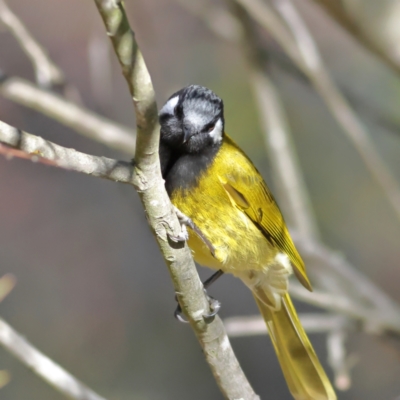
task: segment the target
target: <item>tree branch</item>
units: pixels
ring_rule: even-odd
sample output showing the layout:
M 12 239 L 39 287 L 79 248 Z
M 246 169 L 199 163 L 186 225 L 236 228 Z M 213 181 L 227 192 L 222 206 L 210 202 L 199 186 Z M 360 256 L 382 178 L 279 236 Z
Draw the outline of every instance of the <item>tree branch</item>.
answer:
M 122 3 L 114 0 L 95 0 L 98 8 L 128 84 L 134 102 L 137 125 L 137 142 L 134 175 L 132 181 L 140 196 L 150 223 L 170 272 L 179 301 L 185 314 L 188 318 L 204 351 L 205 357 L 224 396 L 230 399 L 239 398 L 258 399 L 248 382 L 233 352 L 221 321 L 218 317 L 208 325 L 202 316 L 210 309 L 188 247 L 181 243 L 173 243 L 170 239 L 178 234 L 181 229 L 164 187 L 161 176 L 158 152 L 159 136 L 159 129 L 156 102 L 150 76 L 127 19 Z
M 395 178 L 382 158 L 375 149 L 370 139 L 369 134 L 335 84 L 324 65 L 316 45 L 306 26 L 290 0 L 274 0 L 275 7 L 285 22 L 280 19 L 269 4 L 260 0 L 237 0 L 249 13 L 252 17 L 270 33 L 283 48 L 291 59 L 310 80 L 343 130 L 356 148 L 369 171 L 388 199 L 399 220 L 400 218 L 400 188 Z
M 254 316 L 238 317 L 232 317 L 224 319 L 225 328 L 230 337 L 256 336 L 257 335 L 268 335 L 268 331 L 264 319 L 259 315 Z M 304 313 L 299 315 L 299 317 L 304 328 L 308 333 L 327 333 L 342 327 L 345 319 L 339 315 L 316 313 Z
M 393 17 L 393 13 L 398 13 L 398 2 L 394 1 L 381 1 L 379 5 L 381 15 L 385 16 L 385 20 L 380 24 L 371 24 L 369 20 L 365 17 L 366 14 L 363 8 L 370 6 L 365 2 L 355 2 L 344 0 L 340 1 L 334 0 L 312 0 L 317 4 L 354 38 L 367 49 L 377 56 L 396 72 L 400 73 L 399 45 L 398 40 L 390 35 L 389 32 L 385 33 L 383 28 L 386 24 L 389 18 Z
M 128 154 L 133 154 L 135 147 L 135 134 L 133 130 L 118 124 L 99 115 L 60 96 L 46 90 L 40 88 L 29 82 L 19 78 L 10 77 L 0 74 L 0 93 L 6 98 L 40 112 L 49 117 L 73 129 L 79 133 L 91 139 Z
M 4 0 L 0 0 L 0 20 L 10 31 L 18 41 L 22 49 L 31 61 L 35 71 L 37 83 L 44 87 L 50 87 L 57 84 L 61 84 L 65 83 L 64 73 L 53 63 L 41 45 L 34 39 L 32 35 L 14 13 L 10 9 Z
M 5 299 L 15 286 L 16 282 L 16 278 L 11 274 L 4 274 L 0 279 L 0 303 Z
M 123 183 L 131 183 L 133 172 L 133 168 L 131 164 L 127 162 L 114 160 L 104 157 L 99 157 L 90 155 L 71 149 L 65 148 L 42 138 L 20 130 L 0 121 L 0 142 L 9 146 L 15 149 L 21 150 L 27 154 L 33 156 L 33 160 L 42 162 L 49 161 L 52 165 L 71 170 Z
M 5 321 L 0 318 L 0 344 L 9 352 L 34 372 L 57 390 L 69 398 L 76 400 L 106 400 L 97 394 L 39 351 L 9 325 Z
M 317 224 L 312 210 L 311 203 L 297 155 L 283 106 L 278 92 L 265 71 L 263 63 L 263 52 L 260 46 L 252 23 L 245 9 L 233 0 L 230 4 L 243 33 L 241 42 L 243 51 L 249 67 L 249 80 L 255 98 L 267 151 L 272 168 L 275 186 L 279 195 L 279 199 L 289 226 L 292 226 L 303 236 L 315 239 L 319 236 Z

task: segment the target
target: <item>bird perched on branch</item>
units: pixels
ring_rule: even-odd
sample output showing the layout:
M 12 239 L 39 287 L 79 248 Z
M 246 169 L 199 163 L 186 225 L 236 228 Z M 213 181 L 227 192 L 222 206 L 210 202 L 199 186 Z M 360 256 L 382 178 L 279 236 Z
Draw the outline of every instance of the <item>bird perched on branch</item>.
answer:
M 173 204 L 184 214 L 190 218 L 202 234 L 197 234 L 189 228 L 188 244 L 196 261 L 200 264 L 222 272 L 231 273 L 242 280 L 251 291 L 269 330 L 270 336 L 290 391 L 296 400 L 335 400 L 336 395 L 300 322 L 288 292 L 288 277 L 293 273 L 308 290 L 312 290 L 304 264 L 293 243 L 279 208 L 264 180 L 247 156 L 224 131 L 224 113 L 222 100 L 209 89 L 193 84 L 173 94 L 162 108 L 159 114 L 161 127 L 160 154 L 161 167 L 167 191 Z

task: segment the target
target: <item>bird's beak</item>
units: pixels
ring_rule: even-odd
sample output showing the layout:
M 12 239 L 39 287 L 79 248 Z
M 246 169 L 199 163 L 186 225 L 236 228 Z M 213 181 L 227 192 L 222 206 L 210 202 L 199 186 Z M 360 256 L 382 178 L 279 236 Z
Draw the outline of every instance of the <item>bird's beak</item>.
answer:
M 184 127 L 183 130 L 184 134 L 183 139 L 183 144 L 187 142 L 194 134 L 195 136 L 196 131 L 193 129 L 189 129 L 191 128 Z

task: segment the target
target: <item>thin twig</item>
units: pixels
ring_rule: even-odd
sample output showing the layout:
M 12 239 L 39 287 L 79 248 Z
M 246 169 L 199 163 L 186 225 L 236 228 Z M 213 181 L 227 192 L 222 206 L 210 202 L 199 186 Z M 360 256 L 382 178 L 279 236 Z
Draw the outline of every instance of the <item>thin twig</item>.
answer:
M 9 294 L 13 289 L 14 288 L 16 283 L 16 279 L 14 275 L 10 274 L 4 274 L 0 279 L 0 302 L 2 302 Z
M 1 389 L 9 383 L 11 379 L 11 374 L 6 370 L 0 370 L 0 389 Z
M 0 93 L 5 97 L 11 100 L 40 112 L 77 131 L 81 134 L 91 139 L 128 154 L 133 154 L 135 147 L 135 134 L 133 130 L 118 124 L 99 115 L 60 96 L 46 90 L 40 88 L 29 82 L 19 78 L 0 76 Z
M 400 219 L 400 190 L 399 185 L 384 161 L 375 149 L 370 139 L 367 131 L 345 98 L 341 94 L 325 67 L 315 43 L 306 26 L 290 0 L 273 1 L 286 24 L 282 21 L 269 4 L 260 0 L 237 0 L 250 14 L 253 18 L 269 31 L 295 63 L 311 81 L 333 115 L 359 153 L 369 171 L 385 194 L 399 219 Z
M 34 38 L 17 16 L 12 12 L 4 0 L 0 0 L 0 20 L 12 33 L 18 41 L 21 47 L 33 64 L 38 84 L 44 87 L 50 87 L 57 84 L 61 84 L 65 81 L 63 72 L 52 61 L 48 56 L 46 52 L 43 48 Z
M 106 400 L 97 394 L 53 361 L 38 350 L 17 332 L 8 324 L 4 320 L 0 319 L 0 343 L 4 348 L 32 370 L 35 373 L 47 382 L 57 390 L 69 398 L 76 400 Z
M 197 17 L 213 32 L 219 37 L 234 42 L 239 40 L 242 36 L 242 28 L 234 16 L 222 7 L 211 1 L 206 4 L 202 1 L 194 0 L 190 1 L 182 0 L 174 0 L 177 3 L 191 14 Z
M 233 0 L 232 9 L 240 25 L 243 33 L 242 42 L 242 48 L 248 61 L 250 82 L 256 101 L 267 150 L 272 168 L 275 186 L 288 223 L 296 229 L 302 236 L 314 239 L 318 238 L 318 230 L 316 220 L 313 213 L 310 200 L 291 134 L 283 106 L 278 92 L 266 73 L 263 63 L 263 52 L 258 43 L 257 37 L 254 31 L 254 27 L 245 9 Z
M 258 316 L 236 317 L 232 317 L 224 319 L 225 328 L 230 337 L 237 337 L 261 335 L 267 335 L 268 331 L 265 322 L 261 316 L 257 315 Z M 327 333 L 339 328 L 344 324 L 345 319 L 339 315 L 316 313 L 305 313 L 298 315 L 304 328 L 309 333 Z
M 389 67 L 393 68 L 395 72 L 400 73 L 400 64 L 398 54 L 398 45 L 397 36 L 386 35 L 387 40 L 382 40 L 382 35 L 377 34 L 376 30 L 384 30 L 386 21 L 396 12 L 398 5 L 397 1 L 380 2 L 379 6 L 381 15 L 386 15 L 387 19 L 379 24 L 368 24 L 368 21 L 363 20 L 364 14 L 362 8 L 372 6 L 367 2 L 354 2 L 351 0 L 313 0 L 318 4 L 333 18 L 357 40 L 370 51 L 386 63 Z M 387 41 L 392 39 L 391 43 Z
M 210 324 L 206 323 L 203 316 L 210 309 L 188 247 L 180 242 L 172 246 L 171 237 L 176 237 L 181 229 L 162 182 L 158 153 L 159 133 L 158 119 L 154 91 L 148 71 L 129 24 L 122 2 L 111 0 L 94 0 L 102 17 L 130 90 L 134 102 L 137 125 L 137 144 L 135 156 L 135 172 L 133 182 L 140 196 L 148 217 L 149 222 L 156 235 L 158 243 L 166 261 L 182 308 L 189 320 L 203 348 L 206 359 L 224 396 L 230 399 L 258 399 L 243 373 L 230 345 L 221 320 L 217 318 Z
M 328 362 L 334 373 L 335 381 L 335 385 L 339 390 L 346 391 L 351 387 L 351 381 L 350 370 L 354 365 L 354 357 L 347 356 L 345 345 L 348 332 L 342 327 L 338 327 L 338 328 L 329 333 L 327 337 Z

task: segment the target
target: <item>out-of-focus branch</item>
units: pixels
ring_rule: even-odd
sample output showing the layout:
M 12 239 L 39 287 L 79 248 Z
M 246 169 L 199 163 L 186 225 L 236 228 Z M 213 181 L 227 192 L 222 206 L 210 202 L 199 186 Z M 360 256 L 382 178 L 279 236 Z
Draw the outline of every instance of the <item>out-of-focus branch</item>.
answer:
M 258 316 L 232 317 L 224 319 L 225 328 L 230 337 L 256 336 L 257 335 L 268 335 L 268 330 L 262 317 L 257 315 Z M 317 313 L 304 313 L 299 315 L 299 317 L 304 328 L 308 333 L 325 333 L 333 331 L 343 326 L 347 321 L 341 315 L 336 315 Z
M 254 26 L 244 8 L 233 0 L 231 7 L 243 33 L 242 38 L 242 48 L 245 54 L 245 58 L 248 62 L 250 83 L 259 111 L 259 115 L 270 162 L 272 167 L 275 186 L 279 195 L 280 204 L 284 208 L 286 221 L 304 236 L 316 239 L 318 235 L 318 230 L 308 194 L 291 135 L 284 109 L 278 92 L 266 73 L 263 63 L 263 51 L 259 45 L 257 36 L 254 30 Z
M 43 48 L 34 38 L 17 16 L 12 12 L 4 0 L 0 0 L 0 20 L 10 31 L 18 41 L 22 49 L 32 62 L 35 71 L 37 83 L 44 87 L 50 87 L 57 84 L 63 84 L 65 80 L 63 72 L 56 66 L 48 56 L 46 52 Z
M 14 287 L 16 283 L 16 278 L 11 274 L 4 274 L 0 279 L 0 302 L 2 302 L 8 295 L 12 290 Z
M 218 36 L 229 41 L 238 41 L 242 36 L 242 28 L 236 19 L 226 9 L 210 0 L 206 5 L 203 1 L 197 1 L 175 0 L 175 2 L 185 9 L 191 14 L 195 16 L 205 23 L 208 28 Z
M 60 96 L 46 90 L 40 88 L 29 82 L 19 78 L 8 77 L 0 75 L 0 94 L 6 98 L 33 109 L 42 113 L 75 130 L 79 133 L 91 139 L 128 154 L 133 154 L 135 147 L 135 134 L 133 130 L 118 124 L 99 115 Z
M 334 373 L 335 385 L 338 389 L 344 391 L 350 389 L 351 383 L 350 369 L 355 365 L 355 358 L 347 355 L 345 344 L 348 334 L 347 330 L 342 327 L 338 327 L 330 332 L 327 337 L 328 362 Z
M 183 0 L 174 0 L 192 15 L 199 18 L 209 29 L 219 37 L 234 43 L 239 41 L 242 37 L 243 33 L 241 27 L 236 20 L 227 9 L 210 2 L 206 4 L 202 1 L 194 0 L 190 2 Z M 382 127 L 392 133 L 399 134 L 400 131 L 399 124 L 395 121 L 387 114 L 378 109 L 366 99 L 361 97 L 353 92 L 350 88 L 343 86 L 340 89 L 354 109 L 365 118 Z M 264 42 L 261 49 L 267 61 L 278 66 L 283 71 L 291 75 L 297 80 L 303 83 L 309 84 L 309 80 L 282 51 L 282 50 L 268 44 L 268 42 Z M 332 3 L 339 4 L 336 0 Z
M 8 324 L 0 318 L 0 344 L 8 351 L 39 376 L 61 393 L 73 400 L 106 400 L 97 394 L 39 351 L 20 335 Z M 16 281 L 14 276 L 9 273 L 0 278 L 0 302 L 8 295 L 15 285 Z M 11 378 L 8 371 L 0 370 L 0 389 L 8 383 Z
M 38 350 L 24 338 L 19 334 L 8 324 L 4 320 L 0 319 L 0 343 L 4 348 L 57 390 L 69 398 L 76 400 L 106 400 L 97 394 Z
M 355 269 L 344 257 L 328 248 L 322 243 L 304 238 L 295 232 L 291 232 L 296 245 L 303 257 L 315 281 L 318 281 L 319 287 L 326 292 L 334 295 L 339 300 L 333 303 L 337 304 L 341 301 L 346 301 L 347 305 L 343 303 L 343 312 L 348 315 L 354 311 L 357 306 L 358 311 L 354 312 L 354 316 L 358 315 L 357 319 L 360 319 L 363 324 L 363 328 L 368 332 L 375 333 L 381 333 L 384 331 L 394 331 L 400 333 L 400 308 L 398 304 L 393 301 L 380 289 L 363 274 Z M 296 295 L 304 297 L 309 295 L 313 296 L 314 293 L 304 291 Z M 329 309 L 332 303 L 328 300 L 325 307 Z
M 375 21 L 378 17 L 375 9 L 368 14 L 375 19 L 373 24 L 366 11 L 366 7 L 371 7 L 370 3 L 361 1 L 357 2 L 349 0 L 313 0 L 318 4 L 338 23 L 344 28 L 357 40 L 370 51 L 376 55 L 391 67 L 398 73 L 400 73 L 400 63 L 399 30 L 398 28 L 400 19 L 399 6 L 399 1 L 379 1 L 379 21 Z M 396 29 L 397 24 L 397 33 L 393 34 L 393 29 Z M 391 25 L 389 29 L 387 25 Z
M 153 86 L 143 58 L 129 24 L 122 2 L 113 0 L 94 0 L 102 17 L 130 90 L 134 102 L 137 125 L 137 144 L 135 156 L 135 173 L 132 181 L 140 196 L 150 223 L 170 272 L 181 306 L 197 336 L 216 380 L 224 396 L 231 399 L 258 399 L 242 371 L 230 345 L 221 320 L 217 317 L 208 325 L 202 316 L 210 310 L 189 249 L 184 243 L 174 243 L 170 240 L 180 232 L 180 226 L 164 187 L 161 175 L 158 153 L 159 135 L 158 115 Z
M 311 81 L 333 115 L 359 153 L 369 171 L 385 194 L 400 220 L 400 189 L 396 180 L 383 160 L 374 147 L 365 128 L 336 86 L 324 65 L 316 45 L 306 26 L 290 0 L 273 1 L 280 15 L 281 19 L 269 4 L 260 0 L 237 0 L 249 13 L 253 18 L 269 31 L 290 57 Z
M 63 147 L 39 137 L 20 130 L 0 121 L 0 143 L 10 146 L 10 150 L 18 150 L 23 152 L 29 158 L 33 161 L 44 162 L 48 164 L 66 169 L 115 181 L 125 183 L 131 183 L 133 172 L 133 166 L 127 162 L 114 160 L 104 157 L 99 157 L 90 155 L 71 149 Z M 3 145 L 2 153 L 6 154 L 9 158 L 14 156 L 18 157 L 24 155 L 13 152 L 8 152 Z
M 10 373 L 6 370 L 0 370 L 0 389 L 1 389 L 9 383 L 11 379 L 11 377 Z

